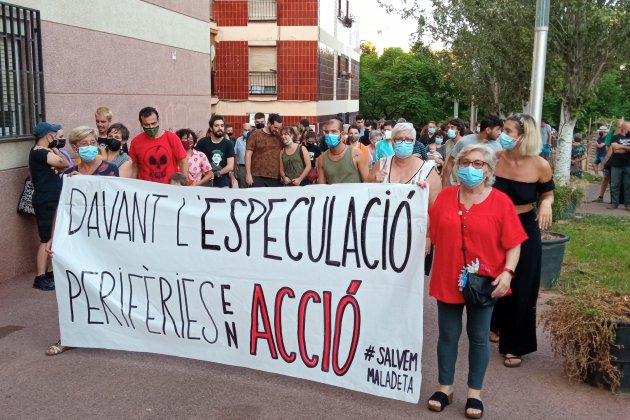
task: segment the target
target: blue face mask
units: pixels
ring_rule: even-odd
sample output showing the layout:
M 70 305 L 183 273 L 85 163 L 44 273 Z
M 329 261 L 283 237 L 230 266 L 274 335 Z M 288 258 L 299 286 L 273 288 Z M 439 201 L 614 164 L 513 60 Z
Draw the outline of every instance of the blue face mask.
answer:
M 484 179 L 484 174 L 483 169 L 476 169 L 471 165 L 467 167 L 460 167 L 458 170 L 458 177 L 461 182 L 466 186 L 470 188 L 476 187 L 482 183 Z
M 430 135 L 431 135 L 435 134 L 436 130 L 436 128 L 429 128 L 428 131 Z
M 80 147 L 78 153 L 81 159 L 82 160 L 86 162 L 90 162 L 94 161 L 96 157 L 99 153 L 97 146 L 82 146 L 84 147 Z
M 436 138 L 435 141 L 436 144 L 439 145 L 443 143 L 443 139 L 441 138 Z
M 501 146 L 504 150 L 511 150 L 515 148 L 516 147 L 516 143 L 515 143 L 513 138 L 503 132 L 502 132 L 499 137 L 499 142 Z
M 333 148 L 340 144 L 340 135 L 338 134 L 325 134 L 324 138 L 326 144 L 329 148 Z
M 480 127 L 477 127 L 476 130 L 477 133 L 480 133 Z
M 406 158 L 410 156 L 413 152 L 414 143 L 409 143 L 402 141 L 404 142 L 394 142 L 394 147 L 393 147 L 395 155 L 400 158 Z
M 451 139 L 456 137 L 456 134 L 454 130 L 452 129 L 448 129 L 447 134 L 450 139 L 451 137 Z

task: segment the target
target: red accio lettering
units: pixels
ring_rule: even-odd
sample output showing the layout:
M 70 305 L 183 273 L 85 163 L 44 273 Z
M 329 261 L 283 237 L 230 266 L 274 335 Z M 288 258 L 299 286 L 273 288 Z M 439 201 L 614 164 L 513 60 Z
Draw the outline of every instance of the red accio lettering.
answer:
M 302 295 L 299 306 L 298 319 L 298 341 L 300 354 L 304 363 L 307 367 L 312 368 L 316 366 L 319 360 L 319 356 L 315 355 L 311 358 L 310 358 L 307 352 L 305 338 L 305 332 L 306 310 L 308 303 L 311 298 L 316 303 L 320 303 L 322 298 L 314 291 L 307 291 Z
M 255 284 L 253 295 L 251 316 L 250 337 L 250 355 L 257 355 L 257 339 L 264 339 L 267 341 L 272 359 L 277 359 L 277 352 L 275 346 L 268 313 L 263 291 L 261 284 Z M 258 317 L 259 309 L 263 324 L 263 331 L 258 331 Z
M 288 363 L 293 363 L 296 358 L 296 353 L 294 352 L 287 354 L 284 344 L 282 332 L 282 323 L 281 318 L 283 301 L 285 296 L 293 299 L 295 295 L 292 289 L 288 287 L 283 287 L 278 292 L 276 296 L 275 307 L 275 331 L 278 351 L 283 359 Z

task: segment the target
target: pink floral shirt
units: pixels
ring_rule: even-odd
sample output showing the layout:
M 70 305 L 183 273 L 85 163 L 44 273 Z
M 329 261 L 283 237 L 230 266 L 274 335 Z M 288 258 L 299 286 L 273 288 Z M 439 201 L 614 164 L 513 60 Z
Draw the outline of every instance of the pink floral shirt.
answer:
M 188 159 L 190 177 L 196 182 L 200 181 L 203 177 L 206 174 L 212 170 L 209 162 L 206 155 L 202 152 L 193 149 L 192 155 Z

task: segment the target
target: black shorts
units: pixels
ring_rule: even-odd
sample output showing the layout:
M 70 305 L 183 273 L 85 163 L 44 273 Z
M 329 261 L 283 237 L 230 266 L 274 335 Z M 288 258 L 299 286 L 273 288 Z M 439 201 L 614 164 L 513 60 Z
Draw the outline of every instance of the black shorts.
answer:
M 57 210 L 58 202 L 49 202 L 51 201 L 42 203 L 35 205 L 34 203 L 34 210 L 35 212 L 40 240 L 41 243 L 47 243 L 51 238 L 52 229 L 55 215 Z
M 263 177 L 253 176 L 253 183 L 252 187 L 281 187 L 282 185 L 279 180 L 278 178 L 273 178 Z

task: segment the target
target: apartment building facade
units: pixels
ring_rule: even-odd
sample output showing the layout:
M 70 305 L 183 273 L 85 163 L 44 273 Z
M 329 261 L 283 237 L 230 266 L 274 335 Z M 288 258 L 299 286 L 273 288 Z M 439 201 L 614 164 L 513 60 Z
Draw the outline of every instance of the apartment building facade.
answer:
M 307 117 L 313 125 L 337 116 L 351 122 L 359 107 L 359 70 L 360 46 L 358 23 L 352 11 L 354 1 L 344 0 L 214 0 L 212 16 L 215 25 L 211 40 L 213 53 L 212 74 L 213 85 L 212 112 L 223 115 L 238 128 L 243 122 L 251 122 L 255 112 L 271 113 L 276 112 L 283 116 L 286 124 L 294 124 Z

